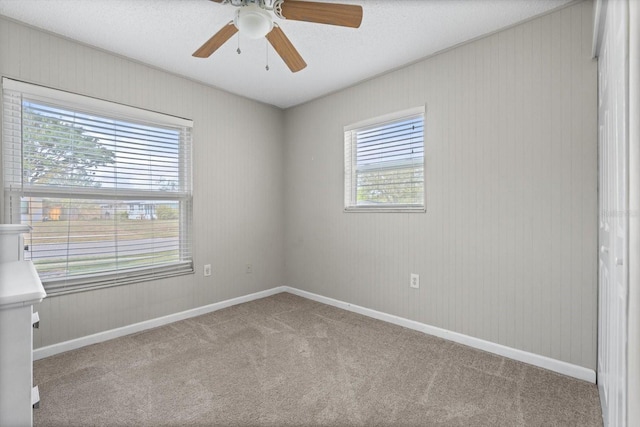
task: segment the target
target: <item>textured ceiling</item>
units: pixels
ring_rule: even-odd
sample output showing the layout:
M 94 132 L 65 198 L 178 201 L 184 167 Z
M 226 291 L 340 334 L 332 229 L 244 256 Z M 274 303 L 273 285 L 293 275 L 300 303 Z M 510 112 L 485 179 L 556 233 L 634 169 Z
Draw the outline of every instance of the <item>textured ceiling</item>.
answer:
M 190 55 L 234 16 L 235 7 L 204 0 L 0 0 L 0 14 L 75 40 L 253 99 L 283 108 L 299 104 L 418 60 L 441 50 L 495 31 L 567 4 L 572 0 L 329 0 L 325 2 L 360 4 L 364 9 L 362 25 L 357 29 L 275 19 L 306 61 L 309 67 L 293 75 L 265 40 L 252 40 L 236 35 L 208 59 L 195 58 Z M 239 43 L 242 51 L 239 56 L 236 52 Z M 270 71 L 265 70 L 267 55 Z

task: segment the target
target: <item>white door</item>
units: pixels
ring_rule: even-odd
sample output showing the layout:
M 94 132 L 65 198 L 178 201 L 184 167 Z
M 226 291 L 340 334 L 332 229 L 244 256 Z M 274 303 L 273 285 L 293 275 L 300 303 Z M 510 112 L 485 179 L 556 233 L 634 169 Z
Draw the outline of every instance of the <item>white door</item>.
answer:
M 600 194 L 599 231 L 600 252 L 599 259 L 598 377 L 598 384 L 602 402 L 605 426 L 626 426 L 626 347 L 627 339 L 628 245 L 628 174 L 627 95 L 628 91 L 627 74 L 627 3 L 623 1 L 608 2 L 605 28 L 599 55 L 599 150 L 600 160 L 599 183 Z

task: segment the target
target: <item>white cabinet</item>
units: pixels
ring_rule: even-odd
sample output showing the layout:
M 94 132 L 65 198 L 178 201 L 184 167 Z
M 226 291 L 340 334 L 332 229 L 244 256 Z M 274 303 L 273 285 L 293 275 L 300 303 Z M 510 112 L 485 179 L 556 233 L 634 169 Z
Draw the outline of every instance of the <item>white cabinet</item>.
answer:
M 25 232 L 24 226 L 14 226 L 0 225 L 0 426 L 31 426 L 33 418 L 32 406 L 39 401 L 38 388 L 33 386 L 33 324 L 39 320 L 37 313 L 33 313 L 33 304 L 40 303 L 46 294 L 32 262 L 22 260 L 22 241 L 20 234 Z
M 31 231 L 31 227 L 27 225 L 15 224 L 0 224 L 0 263 L 10 261 L 23 260 L 24 252 L 23 233 L 27 233 Z

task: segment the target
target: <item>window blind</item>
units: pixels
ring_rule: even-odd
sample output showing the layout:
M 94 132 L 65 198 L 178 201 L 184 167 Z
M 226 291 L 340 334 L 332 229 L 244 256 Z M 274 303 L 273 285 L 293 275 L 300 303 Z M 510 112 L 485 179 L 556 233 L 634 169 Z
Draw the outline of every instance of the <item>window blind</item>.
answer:
M 409 210 L 413 209 L 424 210 L 424 109 L 412 110 L 350 126 L 345 128 L 345 210 Z
M 67 292 L 89 287 L 110 286 L 192 272 L 191 211 L 191 121 L 3 78 L 3 153 L 5 216 L 11 222 L 31 225 L 32 231 L 25 239 L 25 258 L 33 261 L 49 293 Z

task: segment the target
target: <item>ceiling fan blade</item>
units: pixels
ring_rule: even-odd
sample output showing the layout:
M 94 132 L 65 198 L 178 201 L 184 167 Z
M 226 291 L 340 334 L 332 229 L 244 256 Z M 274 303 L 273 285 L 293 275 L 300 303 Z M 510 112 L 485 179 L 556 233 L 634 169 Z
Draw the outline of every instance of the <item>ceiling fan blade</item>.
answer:
M 238 30 L 235 25 L 231 22 L 226 25 L 214 35 L 197 50 L 191 56 L 202 58 L 206 58 L 208 57 L 225 43 L 231 37 L 238 32 Z
M 282 15 L 285 19 L 310 22 L 357 28 L 360 26 L 362 20 L 363 12 L 361 5 L 352 5 L 292 0 L 284 0 L 282 4 Z
M 274 25 L 273 29 L 266 36 L 266 38 L 293 73 L 297 72 L 305 68 L 307 65 L 301 56 L 279 26 Z

